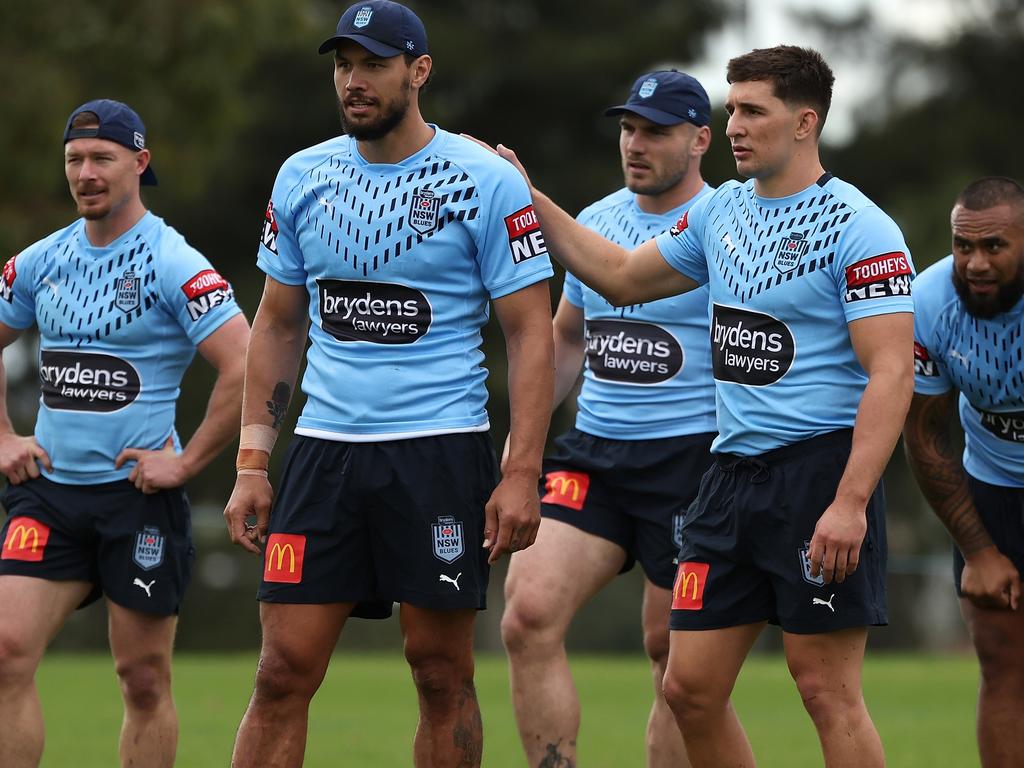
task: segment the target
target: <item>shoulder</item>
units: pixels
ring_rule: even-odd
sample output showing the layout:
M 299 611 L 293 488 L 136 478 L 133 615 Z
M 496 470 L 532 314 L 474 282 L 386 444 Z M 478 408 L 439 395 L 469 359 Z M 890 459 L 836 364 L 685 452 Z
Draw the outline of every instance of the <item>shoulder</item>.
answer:
M 17 261 L 18 268 L 27 269 L 28 265 L 42 257 L 56 246 L 60 246 L 73 238 L 81 227 L 82 220 L 76 220 L 67 226 L 31 244 L 23 249 L 12 258 Z
M 451 133 L 438 128 L 442 140 L 431 156 L 435 159 L 443 159 L 457 166 L 474 179 L 479 186 L 495 186 L 506 183 L 517 183 L 525 188 L 525 182 L 516 168 L 510 163 L 489 150 L 462 136 Z
M 823 191 L 848 208 L 855 214 L 857 219 L 892 222 L 891 218 L 875 203 L 855 186 L 833 176 L 823 187 Z
M 352 154 L 352 140 L 347 136 L 338 136 L 299 151 L 287 158 L 281 165 L 275 186 L 276 193 L 287 192 L 297 185 L 302 178 L 321 165 L 335 158 L 350 159 Z
M 611 212 L 623 209 L 632 203 L 633 195 L 627 188 L 622 188 L 602 198 L 587 206 L 578 214 L 577 219 L 582 223 L 593 220 Z
M 953 256 L 949 255 L 922 271 L 913 281 L 913 294 L 916 300 L 928 301 L 930 304 L 935 303 L 944 304 L 955 298 L 955 290 L 952 283 Z

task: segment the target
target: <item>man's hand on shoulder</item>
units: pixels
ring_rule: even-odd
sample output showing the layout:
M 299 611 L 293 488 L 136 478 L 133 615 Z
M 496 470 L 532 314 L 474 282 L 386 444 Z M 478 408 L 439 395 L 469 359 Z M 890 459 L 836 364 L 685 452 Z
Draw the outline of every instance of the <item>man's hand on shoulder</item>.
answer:
M 40 464 L 48 471 L 52 471 L 52 465 L 49 457 L 45 450 L 39 445 L 34 436 L 20 436 L 12 432 L 0 434 L 0 471 L 13 486 L 40 476 Z

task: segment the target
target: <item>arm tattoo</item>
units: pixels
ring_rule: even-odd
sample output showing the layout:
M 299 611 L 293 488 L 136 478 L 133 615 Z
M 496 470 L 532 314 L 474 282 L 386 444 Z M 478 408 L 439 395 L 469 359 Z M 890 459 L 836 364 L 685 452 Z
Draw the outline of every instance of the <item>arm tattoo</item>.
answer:
M 285 417 L 290 399 L 291 391 L 290 386 L 286 383 L 282 381 L 276 384 L 272 396 L 271 400 L 266 401 L 268 411 L 274 418 L 272 426 L 276 429 L 280 427 Z
M 974 506 L 961 460 L 951 438 L 949 424 L 957 418 L 955 411 L 956 392 L 947 395 L 933 396 L 915 395 L 906 423 L 904 433 L 905 449 L 909 463 L 926 499 L 950 533 L 965 556 L 991 545 L 992 541 Z

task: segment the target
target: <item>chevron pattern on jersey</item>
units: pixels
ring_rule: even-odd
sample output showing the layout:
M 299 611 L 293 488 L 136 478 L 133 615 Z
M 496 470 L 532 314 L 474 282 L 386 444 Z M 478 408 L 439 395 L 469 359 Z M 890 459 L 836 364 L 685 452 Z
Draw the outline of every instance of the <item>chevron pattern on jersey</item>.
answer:
M 1015 317 L 1005 324 L 994 321 L 981 321 L 971 316 L 950 312 L 943 317 L 939 338 L 943 340 L 944 356 L 950 358 L 947 368 L 956 387 L 965 394 L 970 402 L 979 407 L 1024 410 L 1024 342 L 1020 317 Z
M 71 238 L 63 244 L 55 279 L 50 286 L 51 295 L 47 301 L 39 302 L 38 323 L 40 328 L 76 347 L 105 338 L 136 320 L 158 302 L 158 295 L 155 272 L 151 267 L 154 257 L 149 244 L 139 235 L 121 251 L 99 260 L 82 257 Z M 141 277 L 141 293 L 139 305 L 128 313 L 118 309 L 115 304 L 116 280 L 130 267 Z
M 634 248 L 664 231 L 662 227 L 656 226 L 645 228 L 639 228 L 629 215 L 628 207 L 624 205 L 617 205 L 611 212 L 602 211 L 587 221 L 587 226 L 593 229 L 606 239 L 616 243 L 626 248 Z M 624 307 L 616 308 L 621 317 L 638 311 L 645 305 L 641 303 Z
M 776 208 L 759 206 L 741 186 L 733 193 L 739 205 L 729 207 L 729 216 L 725 217 L 721 208 L 716 209 L 709 223 L 722 246 L 713 249 L 715 263 L 733 294 L 742 302 L 789 281 L 825 268 L 834 262 L 836 245 L 842 232 L 842 226 L 853 216 L 854 210 L 825 191 L 790 206 Z M 776 255 L 784 239 L 789 239 L 794 232 L 802 233 L 810 248 L 795 269 L 784 272 L 775 267 Z
M 452 221 L 472 221 L 479 215 L 480 203 L 478 192 L 470 176 L 448 160 L 437 161 L 428 156 L 420 169 L 399 175 L 390 175 L 383 179 L 367 173 L 337 157 L 311 170 L 304 179 L 299 189 L 299 211 L 304 212 L 305 223 L 312 227 L 322 241 L 348 264 L 366 276 L 439 232 Z M 413 194 L 430 189 L 440 200 L 437 227 L 425 234 L 419 234 L 405 223 Z

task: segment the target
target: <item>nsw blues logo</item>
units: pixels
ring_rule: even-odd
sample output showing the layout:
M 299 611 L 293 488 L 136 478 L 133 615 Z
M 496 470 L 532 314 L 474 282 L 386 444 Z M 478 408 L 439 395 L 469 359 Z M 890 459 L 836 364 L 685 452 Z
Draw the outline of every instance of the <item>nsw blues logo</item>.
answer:
M 824 573 L 823 569 L 819 570 L 819 575 L 815 577 L 811 575 L 811 563 L 809 555 L 809 541 L 805 541 L 803 547 L 798 550 L 802 573 L 804 580 L 809 583 L 816 586 L 824 586 Z
M 134 563 L 144 570 L 149 571 L 161 565 L 164 559 L 165 539 L 159 528 L 148 526 L 136 534 L 136 542 L 132 558 Z
M 792 232 L 788 237 L 784 237 L 779 241 L 773 266 L 781 273 L 786 273 L 796 268 L 807 251 L 810 243 L 805 239 L 807 232 Z
M 353 26 L 357 28 L 364 28 L 369 24 L 373 13 L 372 7 L 364 6 L 357 13 L 353 22 Z
M 120 310 L 126 313 L 132 313 L 140 307 L 140 278 L 130 269 L 125 271 L 121 277 L 115 280 L 115 293 L 114 304 Z
M 655 93 L 658 85 L 657 78 L 651 77 L 644 81 L 638 91 L 638 95 L 642 98 L 648 98 Z
M 437 228 L 440 199 L 431 189 L 417 189 L 412 196 L 408 217 L 408 221 L 411 228 L 420 234 L 425 235 Z
M 433 552 L 437 558 L 447 563 L 451 563 L 463 555 L 464 547 L 463 524 L 451 516 L 439 516 L 437 522 L 431 526 L 432 530 Z

